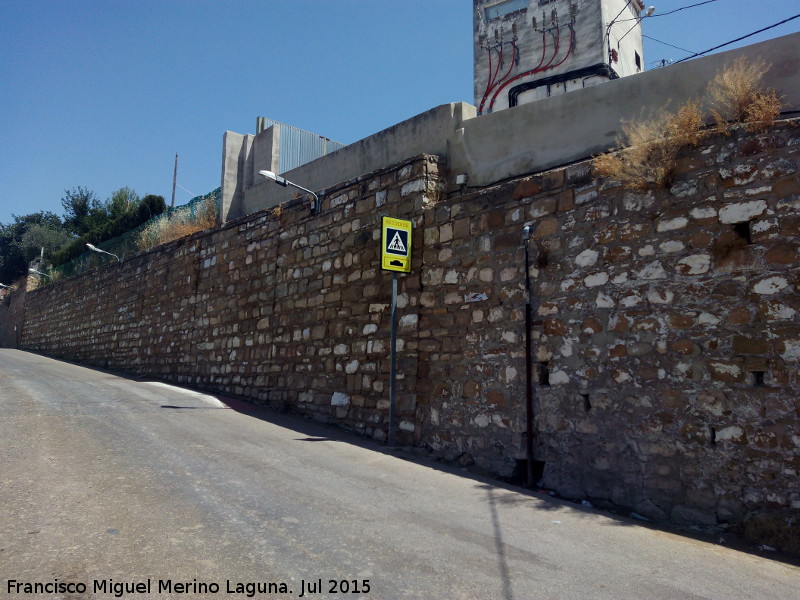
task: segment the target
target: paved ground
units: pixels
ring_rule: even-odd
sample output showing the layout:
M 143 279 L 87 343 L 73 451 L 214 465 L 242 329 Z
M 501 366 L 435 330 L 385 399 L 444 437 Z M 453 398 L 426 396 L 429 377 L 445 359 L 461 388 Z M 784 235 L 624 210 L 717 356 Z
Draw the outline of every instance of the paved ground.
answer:
M 768 559 L 645 528 L 636 523 L 540 495 L 532 495 L 423 463 L 408 461 L 333 430 L 278 415 L 251 414 L 232 409 L 215 398 L 152 382 L 131 380 L 14 350 L 0 350 L 0 598 L 259 598 L 470 599 L 800 599 L 800 569 Z M 24 584 L 51 584 L 41 594 L 26 594 Z M 258 593 L 248 584 L 272 582 L 272 592 Z M 149 586 L 149 593 L 125 592 L 127 586 Z M 329 593 L 332 582 L 343 582 L 336 594 Z M 57 584 L 73 584 L 59 593 Z

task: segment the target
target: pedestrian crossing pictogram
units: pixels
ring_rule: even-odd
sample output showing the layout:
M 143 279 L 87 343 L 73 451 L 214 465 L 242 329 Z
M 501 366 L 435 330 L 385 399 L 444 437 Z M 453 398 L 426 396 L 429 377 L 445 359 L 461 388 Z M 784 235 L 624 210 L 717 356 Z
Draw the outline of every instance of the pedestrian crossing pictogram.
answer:
M 387 233 L 391 234 L 392 230 L 394 233 L 387 248 L 387 252 L 394 253 L 406 256 L 408 253 L 406 245 L 403 239 L 405 232 L 403 231 L 387 228 Z

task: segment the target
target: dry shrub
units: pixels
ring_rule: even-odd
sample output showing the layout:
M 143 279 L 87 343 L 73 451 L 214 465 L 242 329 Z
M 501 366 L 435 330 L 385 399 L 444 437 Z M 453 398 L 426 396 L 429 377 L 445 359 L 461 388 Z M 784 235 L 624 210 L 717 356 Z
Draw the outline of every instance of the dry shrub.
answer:
M 754 97 L 753 101 L 747 108 L 745 112 L 745 119 L 748 131 L 755 133 L 764 132 L 772 126 L 780 114 L 783 104 L 781 99 L 774 90 L 766 90 L 758 92 Z
M 194 215 L 189 208 L 179 209 L 152 221 L 140 232 L 137 238 L 137 245 L 140 250 L 146 250 L 205 229 L 215 226 L 217 217 L 215 198 L 207 198 L 195 206 Z
M 682 148 L 695 146 L 703 140 L 707 134 L 702 128 L 703 122 L 699 106 L 696 102 L 691 101 L 683 105 L 676 114 L 664 112 L 653 118 L 646 120 L 623 122 L 623 138 L 617 141 L 627 148 L 615 154 L 604 154 L 595 158 L 593 163 L 595 171 L 598 175 L 620 181 L 628 188 L 643 189 L 653 185 L 660 187 L 670 185 L 677 157 Z
M 765 131 L 776 121 L 782 107 L 781 99 L 774 90 L 762 88 L 762 80 L 769 67 L 762 61 L 751 62 L 743 56 L 718 73 L 707 87 L 706 100 L 715 124 L 714 131 L 704 128 L 703 116 L 697 102 L 691 101 L 682 106 L 676 114 L 663 112 L 653 119 L 623 122 L 623 136 L 617 143 L 625 149 L 613 154 L 604 154 L 595 158 L 593 163 L 596 175 L 621 181 L 627 188 L 642 189 L 650 186 L 665 187 L 670 184 L 679 152 L 684 148 L 696 146 L 712 132 L 728 134 L 730 122 L 747 123 L 747 130 L 753 133 Z
M 760 60 L 752 62 L 745 57 L 741 57 L 733 63 L 722 69 L 710 83 L 707 92 L 711 112 L 719 133 L 728 133 L 728 123 L 735 122 L 749 123 L 748 130 L 752 132 L 764 131 L 772 125 L 780 113 L 782 102 L 774 90 L 764 89 L 762 83 L 764 75 L 770 67 Z

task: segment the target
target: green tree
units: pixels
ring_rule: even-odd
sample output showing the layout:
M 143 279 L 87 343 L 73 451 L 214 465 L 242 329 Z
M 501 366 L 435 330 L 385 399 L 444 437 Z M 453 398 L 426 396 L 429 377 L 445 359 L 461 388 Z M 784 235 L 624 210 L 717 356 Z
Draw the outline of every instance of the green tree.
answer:
M 123 187 L 113 193 L 111 197 L 106 204 L 106 209 L 109 221 L 113 221 L 127 214 L 135 212 L 140 202 L 139 198 L 135 191 L 128 187 Z
M 65 196 L 60 200 L 64 211 L 64 225 L 68 232 L 77 236 L 83 235 L 106 222 L 108 218 L 106 209 L 91 190 L 79 186 L 69 190 L 65 190 Z
M 22 216 L 13 215 L 14 223 L 8 224 L 0 224 L 0 281 L 7 284 L 26 274 L 28 267 L 28 261 L 38 253 L 42 245 L 38 245 L 38 250 L 34 246 L 48 237 L 44 230 L 63 231 L 63 225 L 60 217 L 50 212 L 40 212 Z M 53 246 L 49 240 L 45 245 L 46 251 Z M 39 233 L 28 233 L 32 230 L 36 231 L 38 229 Z M 27 243 L 22 240 L 28 235 Z M 33 256 L 27 257 L 33 251 Z M 53 238 L 52 234 L 49 239 Z
M 26 261 L 30 261 L 39 256 L 42 249 L 44 250 L 44 255 L 45 259 L 50 258 L 53 254 L 72 241 L 72 236 L 62 227 L 55 227 L 50 224 L 32 224 L 22 236 L 19 242 L 19 247 Z

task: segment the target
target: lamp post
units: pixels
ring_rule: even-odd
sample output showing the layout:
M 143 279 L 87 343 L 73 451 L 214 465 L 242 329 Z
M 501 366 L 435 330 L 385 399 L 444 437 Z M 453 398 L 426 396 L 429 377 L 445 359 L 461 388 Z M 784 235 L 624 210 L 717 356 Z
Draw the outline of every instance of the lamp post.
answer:
M 618 41 L 618 46 L 624 37 L 625 37 L 638 25 L 639 25 L 644 18 L 652 16 L 655 10 L 655 6 L 651 6 L 646 10 L 645 14 L 636 19 L 636 23 L 620 37 Z
M 321 207 L 321 203 L 317 194 L 311 190 L 308 189 L 277 175 L 273 172 L 268 170 L 260 170 L 258 174 L 284 187 L 291 186 L 301 190 L 313 196 L 314 202 L 312 209 L 314 212 L 318 212 Z
M 112 256 L 117 259 L 117 260 L 120 264 L 121 262 L 120 258 L 116 255 L 112 253 L 108 252 L 96 247 L 93 245 L 89 243 L 85 244 L 88 248 L 88 249 L 94 252 L 105 254 Z
M 628 7 L 631 3 L 631 0 L 629 0 L 622 9 L 608 24 L 606 28 L 606 37 L 608 46 L 609 64 L 610 65 L 612 61 L 612 52 L 610 34 L 612 26 L 617 22 L 622 14 Z M 624 37 L 637 25 L 646 17 L 649 17 L 655 12 L 655 6 L 651 6 L 646 9 L 645 14 L 635 18 L 636 23 L 617 41 L 618 49 L 619 47 L 619 43 L 623 37 Z M 625 19 L 622 21 L 626 21 L 630 19 Z
M 8 289 L 12 289 L 12 287 L 11 286 L 0 283 L 0 288 Z

